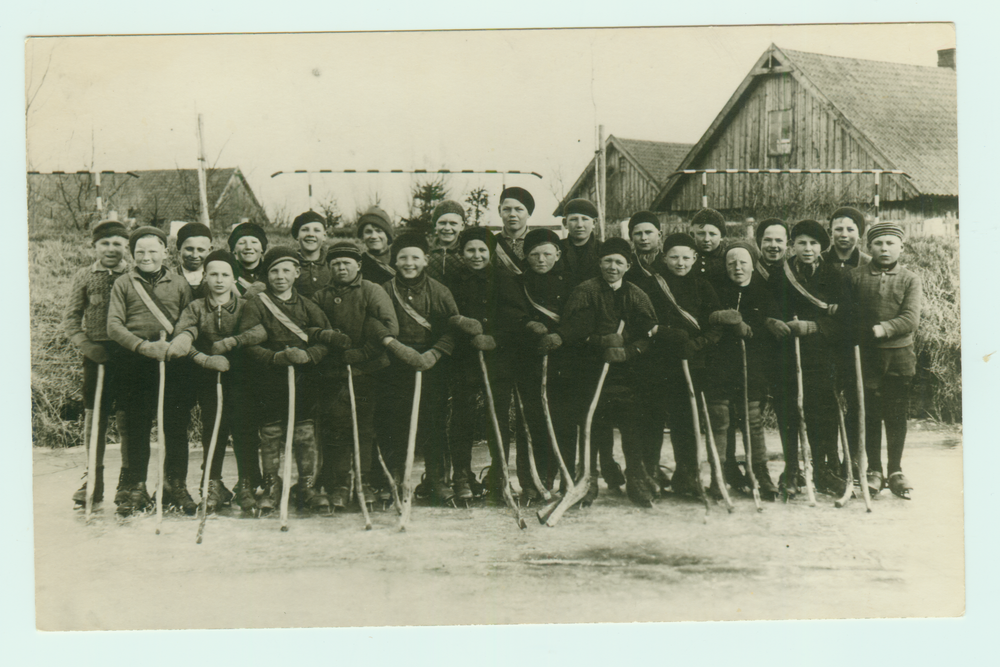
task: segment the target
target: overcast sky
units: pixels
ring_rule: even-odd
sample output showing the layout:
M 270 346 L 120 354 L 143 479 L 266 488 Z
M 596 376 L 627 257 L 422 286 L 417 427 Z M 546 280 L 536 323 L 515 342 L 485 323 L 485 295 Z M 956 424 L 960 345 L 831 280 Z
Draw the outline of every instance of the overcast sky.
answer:
M 532 222 L 549 221 L 558 193 L 570 186 L 594 154 L 597 123 L 620 137 L 695 143 L 770 43 L 784 48 L 851 57 L 936 66 L 936 50 L 956 46 L 952 24 L 789 26 L 266 35 L 56 38 L 27 40 L 27 96 L 35 94 L 27 120 L 28 167 L 38 171 L 97 169 L 119 171 L 197 166 L 196 113 L 204 114 L 208 163 L 221 167 L 239 166 L 269 212 L 283 207 L 293 215 L 308 207 L 306 176 L 269 177 L 275 171 L 301 169 L 509 169 L 540 172 L 545 178 L 508 177 L 507 182 L 529 188 L 539 204 Z M 398 216 L 406 213 L 411 176 L 341 176 L 312 177 L 316 199 L 334 197 L 348 214 L 378 193 L 385 207 Z M 447 183 L 458 200 L 475 185 L 485 185 L 495 197 L 502 185 L 499 177 L 452 177 Z

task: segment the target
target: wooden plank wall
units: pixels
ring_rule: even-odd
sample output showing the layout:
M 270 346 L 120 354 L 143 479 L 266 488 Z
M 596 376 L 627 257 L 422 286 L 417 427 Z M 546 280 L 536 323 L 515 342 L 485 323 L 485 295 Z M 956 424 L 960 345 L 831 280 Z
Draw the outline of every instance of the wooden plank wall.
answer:
M 616 220 L 631 216 L 635 212 L 648 208 L 660 190 L 661 185 L 650 181 L 629 161 L 617 151 L 614 146 L 610 146 L 606 152 L 608 190 L 606 202 L 606 216 L 608 220 Z M 594 172 L 591 172 L 585 182 L 572 196 L 577 197 L 584 197 L 596 203 L 597 198 Z

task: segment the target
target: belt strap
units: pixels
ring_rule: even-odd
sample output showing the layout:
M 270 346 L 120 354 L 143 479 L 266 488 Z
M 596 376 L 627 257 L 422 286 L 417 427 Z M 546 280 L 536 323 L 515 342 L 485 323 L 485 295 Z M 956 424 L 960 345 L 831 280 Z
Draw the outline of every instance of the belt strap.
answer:
M 830 312 L 830 305 L 812 295 L 796 278 L 793 271 L 790 266 L 788 261 L 784 261 L 784 273 L 792 287 L 804 297 L 813 305 L 825 311 Z
M 510 256 L 505 249 L 503 245 L 504 241 L 498 238 L 496 245 L 496 255 L 507 269 L 516 275 L 522 275 L 523 271 Z
M 281 309 L 269 298 L 267 294 L 262 293 L 258 295 L 260 300 L 274 316 L 279 321 L 291 332 L 298 337 L 304 342 L 308 343 L 309 339 L 308 335 L 290 319 L 288 315 Z
M 162 310 L 163 306 L 159 301 L 155 294 L 151 292 L 147 285 L 134 276 L 131 279 L 134 287 L 146 307 L 167 333 L 168 335 L 172 335 L 174 330 L 173 324 Z
M 699 332 L 701 328 L 696 318 L 679 305 L 664 277 L 658 273 L 648 270 L 642 263 L 640 258 L 636 255 L 636 262 L 639 267 L 647 277 L 651 277 L 655 279 L 660 289 L 666 297 L 669 302 L 682 317 Z
M 430 331 L 432 330 L 432 326 L 429 321 L 420 314 L 409 304 L 404 300 L 399 292 L 395 281 L 393 280 L 391 284 L 394 297 L 404 311 L 421 326 Z
M 560 316 L 549 309 L 537 303 L 531 296 L 526 285 L 523 288 L 525 295 L 532 306 L 533 307 L 556 323 L 560 323 Z

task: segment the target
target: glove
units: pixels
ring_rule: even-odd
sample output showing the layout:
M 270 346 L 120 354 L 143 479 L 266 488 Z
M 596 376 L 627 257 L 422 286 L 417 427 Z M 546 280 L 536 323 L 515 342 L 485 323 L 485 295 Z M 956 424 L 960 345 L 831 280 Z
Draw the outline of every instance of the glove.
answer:
M 468 335 L 472 336 L 481 335 L 483 332 L 482 324 L 477 320 L 459 315 L 455 315 L 449 318 L 449 325 L 458 330 Z
M 607 363 L 622 363 L 626 361 L 626 352 L 624 347 L 616 346 L 611 347 L 605 347 L 603 354 L 603 360 Z
M 200 355 L 196 359 L 196 361 L 200 361 L 200 365 L 205 368 L 217 372 L 227 372 L 230 368 L 229 360 L 225 356 L 219 355 Z
M 345 364 L 353 365 L 367 361 L 367 354 L 363 348 L 352 348 L 344 351 L 343 356 L 343 360 Z
M 190 353 L 192 341 L 191 335 L 186 334 L 181 334 L 172 340 L 169 345 L 166 354 L 166 359 L 171 360 L 186 357 Z
M 317 337 L 320 342 L 339 349 L 347 349 L 352 346 L 352 342 L 349 336 L 340 332 L 339 330 L 323 330 L 318 333 Z
M 801 337 L 814 334 L 818 332 L 818 327 L 815 322 L 811 321 L 797 320 L 786 323 L 792 334 L 797 337 Z
M 744 322 L 741 322 L 735 326 L 734 331 L 735 335 L 740 338 L 749 339 L 753 338 L 753 332 L 750 326 Z
M 228 353 L 238 345 L 238 340 L 234 337 L 227 337 L 213 343 L 210 351 L 212 355 L 222 355 Z
M 594 344 L 603 348 L 620 348 L 624 346 L 624 340 L 621 334 L 615 333 L 604 335 L 594 335 L 590 337 L 590 341 Z
M 165 361 L 167 352 L 169 348 L 169 344 L 164 341 L 142 341 L 136 351 L 146 357 L 160 361 Z
M 877 324 L 872 327 L 872 332 L 875 339 L 879 339 L 888 338 L 887 333 L 884 327 L 880 324 Z
M 767 318 L 765 322 L 765 326 L 772 335 L 779 339 L 791 335 L 791 329 L 781 320 L 773 318 Z
M 423 363 L 421 355 L 412 348 L 399 342 L 396 338 L 392 338 L 386 346 L 399 360 L 416 369 Z
M 530 333 L 539 336 L 543 336 L 549 333 L 548 328 L 543 324 L 539 322 L 534 321 L 530 321 L 526 323 L 526 327 Z
M 553 333 L 543 335 L 539 341 L 538 346 L 538 352 L 542 355 L 546 355 L 560 347 L 563 342 L 559 334 Z
M 94 362 L 100 364 L 106 363 L 108 359 L 107 350 L 100 344 L 87 340 L 80 345 L 81 352 L 89 359 Z
M 471 341 L 472 347 L 477 350 L 484 351 L 490 351 L 496 349 L 496 342 L 493 336 L 487 335 L 475 335 Z
M 306 351 L 300 348 L 288 348 L 275 354 L 273 361 L 275 365 L 289 366 L 293 365 L 306 364 L 312 360 Z
M 428 371 L 433 368 L 442 355 L 437 349 L 430 349 L 418 355 L 421 361 L 420 365 L 415 369 L 423 372 Z
M 266 290 L 266 283 L 258 281 L 251 284 L 244 294 L 244 298 L 248 300 L 258 295 Z
M 742 322 L 742 315 L 735 309 L 724 310 L 716 311 L 710 314 L 709 319 L 709 324 L 735 325 Z

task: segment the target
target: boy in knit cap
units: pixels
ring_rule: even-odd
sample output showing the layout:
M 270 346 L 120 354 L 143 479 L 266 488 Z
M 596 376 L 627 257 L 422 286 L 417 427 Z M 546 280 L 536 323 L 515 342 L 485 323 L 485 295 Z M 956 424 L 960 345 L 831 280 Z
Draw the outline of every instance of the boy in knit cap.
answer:
M 212 249 L 212 234 L 210 228 L 201 223 L 193 222 L 184 225 L 178 232 L 176 241 L 179 257 L 177 271 L 188 283 L 192 291 L 192 297 L 196 299 L 205 297 L 205 291 L 202 287 L 204 275 L 204 263 L 205 259 Z
M 466 215 L 465 210 L 459 202 L 452 200 L 443 200 L 434 209 L 432 213 L 433 235 L 429 244 L 428 264 L 426 271 L 428 276 L 444 284 L 454 272 L 463 264 L 458 246 L 458 237 L 466 223 Z
M 345 241 L 333 244 L 327 254 L 331 279 L 328 285 L 316 293 L 313 298 L 333 328 L 317 332 L 316 339 L 327 346 L 330 353 L 320 366 L 324 387 L 321 406 L 321 427 L 320 431 L 322 467 L 320 482 L 335 510 L 345 510 L 349 500 L 351 464 L 354 454 L 352 421 L 357 418 L 361 471 L 367 476 L 372 467 L 376 373 L 390 364 L 382 342 L 385 338 L 398 335 L 399 328 L 396 314 L 389 297 L 383 288 L 363 278 L 361 271 L 362 252 L 354 242 Z M 346 365 L 351 365 L 357 411 L 352 414 Z M 363 488 L 365 501 L 370 504 L 375 500 L 368 478 L 354 481 Z
M 324 344 L 315 341 L 315 332 L 330 328 L 327 318 L 314 302 L 299 295 L 294 286 L 299 274 L 297 253 L 292 248 L 276 247 L 268 250 L 261 262 L 267 281 L 267 289 L 247 302 L 240 326 L 241 335 L 262 324 L 266 334 L 266 341 L 246 347 L 246 355 L 257 364 L 254 374 L 260 412 L 259 447 L 263 477 L 263 494 L 257 502 L 262 513 L 271 512 L 280 502 L 282 485 L 279 468 L 289 417 L 294 418 L 293 447 L 298 469 L 297 495 L 301 506 L 323 510 L 315 487 L 319 462 L 314 420 L 317 403 L 322 389 L 322 379 L 316 367 L 329 352 Z M 294 416 L 288 415 L 288 369 L 294 365 L 296 394 Z
M 129 498 L 118 505 L 118 513 L 126 516 L 146 509 L 151 501 L 145 485 L 150 454 L 150 432 L 157 405 L 159 386 L 159 362 L 164 361 L 169 344 L 165 338 L 176 334 L 176 324 L 181 313 L 191 300 L 191 290 L 186 280 L 163 266 L 167 245 L 166 235 L 159 228 L 144 226 L 132 232 L 128 241 L 135 264 L 134 268 L 117 279 L 111 291 L 107 324 L 108 336 L 122 348 L 120 359 L 120 386 L 130 389 L 122 393 L 128 434 Z M 156 426 L 163 429 L 165 442 L 164 489 L 163 505 L 178 507 L 188 514 L 194 514 L 197 506 L 186 488 L 188 456 L 187 424 L 189 415 L 176 407 L 184 402 L 180 397 L 185 390 L 172 374 L 184 360 L 167 362 L 164 395 L 164 423 Z
M 326 220 L 322 215 L 310 209 L 296 217 L 291 226 L 291 237 L 297 241 L 300 276 L 295 283 L 296 291 L 302 296 L 311 298 L 315 292 L 327 285 L 330 280 L 330 271 L 327 263 L 326 234 Z
M 453 504 L 453 490 L 446 482 L 445 460 L 447 437 L 446 430 L 448 370 L 441 361 L 452 353 L 456 339 L 448 320 L 459 313 L 451 293 L 444 285 L 426 275 L 428 245 L 423 233 L 407 232 L 397 237 L 392 246 L 392 260 L 397 272 L 396 278 L 382 285 L 392 300 L 399 326 L 398 337 L 387 336 L 382 342 L 393 355 L 382 379 L 378 402 L 385 415 L 385 427 L 379 432 L 379 439 L 386 462 L 394 478 L 401 479 L 404 466 L 416 370 L 422 372 L 422 389 L 417 436 L 419 449 L 424 453 L 426 476 L 426 490 L 434 502 L 444 505 Z
M 727 278 L 723 258 L 726 233 L 726 227 L 724 218 L 717 210 L 706 208 L 697 212 L 693 217 L 690 224 L 690 233 L 696 242 L 697 258 L 693 269 L 694 274 L 708 280 L 713 287 L 717 287 L 723 284 Z
M 842 331 L 840 304 L 844 302 L 843 285 L 840 270 L 822 258 L 821 252 L 829 246 L 829 237 L 821 224 L 813 220 L 804 220 L 795 224 L 790 234 L 794 255 L 785 262 L 781 273 L 778 305 L 782 319 L 792 335 L 800 339 L 804 413 L 814 469 L 814 482 L 817 489 L 838 496 L 847 488 L 840 474 L 840 464 L 837 446 L 838 428 L 838 409 L 834 392 L 834 354 L 839 348 Z M 798 491 L 798 450 L 790 445 L 798 440 L 799 419 L 794 407 L 798 391 L 795 374 L 789 373 L 785 376 L 786 384 L 775 401 L 784 405 L 778 412 L 786 413 L 779 427 L 787 429 L 785 439 L 785 470 L 779 481 L 783 492 L 791 496 Z M 794 346 L 785 346 L 783 363 L 788 368 L 795 368 Z M 784 333 L 775 328 L 779 336 Z
M 391 219 L 387 213 L 377 206 L 370 206 L 357 221 L 357 237 L 362 240 L 365 247 L 365 251 L 362 256 L 361 270 L 364 279 L 379 285 L 383 285 L 395 276 L 395 268 L 391 266 L 391 245 L 393 241 L 393 232 Z
M 626 465 L 625 474 L 627 496 L 637 505 L 650 508 L 655 492 L 655 483 L 646 470 L 643 461 L 642 441 L 637 432 L 635 415 L 637 378 L 643 373 L 639 356 L 649 347 L 649 338 L 658 322 L 649 298 L 641 289 L 623 279 L 629 268 L 632 249 L 623 238 L 611 238 L 601 245 L 599 252 L 601 276 L 584 281 L 572 292 L 559 328 L 566 349 L 574 351 L 577 362 L 581 367 L 580 382 L 589 390 L 595 388 L 604 362 L 610 365 L 592 425 L 591 459 L 592 475 L 590 485 L 592 496 L 596 496 L 596 451 L 609 451 L 613 446 L 613 426 L 619 429 Z M 625 323 L 624 329 L 618 333 L 620 321 Z
M 770 291 L 754 268 L 757 261 L 757 247 L 750 242 L 739 240 L 728 245 L 724 256 L 729 281 L 718 289 L 720 310 L 709 315 L 709 323 L 722 325 L 722 337 L 709 353 L 705 386 L 715 443 L 724 470 L 736 470 L 735 449 L 728 449 L 730 415 L 735 415 L 735 422 L 748 430 L 754 472 L 762 498 L 774 500 L 778 494 L 767 469 L 767 452 L 764 436 L 761 408 L 767 389 L 767 372 L 771 358 L 770 336 L 765 325 L 766 319 L 779 314 Z M 729 473 L 722 481 L 718 479 L 713 468 L 711 490 L 716 497 L 721 497 L 721 485 L 727 482 L 742 485 L 742 475 Z M 748 421 L 744 411 L 744 386 L 746 390 Z M 747 351 L 744 362 L 741 340 Z M 749 491 L 745 486 L 738 490 Z
M 522 275 L 526 269 L 524 243 L 528 230 L 527 222 L 535 207 L 534 199 L 528 191 L 519 187 L 508 187 L 501 192 L 498 209 L 502 224 L 501 231 L 496 234 L 497 246 L 496 258 L 497 266 L 514 275 Z
M 236 226 L 232 231 L 228 239 L 228 246 L 239 262 L 237 267 L 236 284 L 239 293 L 248 299 L 263 291 L 266 287 L 266 271 L 261 261 L 264 253 L 267 249 L 268 243 L 265 230 L 260 226 L 250 222 L 244 222 Z
M 221 482 L 226 440 L 232 435 L 239 477 L 236 487 L 237 501 L 246 514 L 256 510 L 253 480 L 255 476 L 257 450 L 252 431 L 248 432 L 239 416 L 245 393 L 243 350 L 246 346 L 263 342 L 266 335 L 261 325 L 239 334 L 245 302 L 234 290 L 237 261 L 227 250 L 215 250 L 204 259 L 204 280 L 205 296 L 192 301 L 182 313 L 166 355 L 168 360 L 189 357 L 195 365 L 191 377 L 195 395 L 201 408 L 203 454 L 207 459 L 217 408 L 216 383 L 220 373 L 223 389 L 223 410 L 214 458 L 210 463 L 203 459 L 203 475 L 208 475 L 207 512 L 213 512 L 230 501 L 234 495 Z
M 863 213 L 854 207 L 841 207 L 831 215 L 829 226 L 831 241 L 830 247 L 823 252 L 823 260 L 844 271 L 848 271 L 859 266 L 864 266 L 870 262 L 871 256 L 861 250 L 862 241 L 865 231 L 865 218 Z
M 598 253 L 600 244 L 594 233 L 595 223 L 599 215 L 593 203 L 583 198 L 570 200 L 565 206 L 563 223 L 567 230 L 567 236 L 562 242 L 562 260 L 566 267 L 566 274 L 573 288 L 584 281 L 600 275 Z
M 847 277 L 852 318 L 858 330 L 855 338 L 860 341 L 865 392 L 865 430 L 868 461 L 867 482 L 873 492 L 878 493 L 884 485 L 882 462 L 882 423 L 885 425 L 888 460 L 888 487 L 896 495 L 907 499 L 912 488 L 902 471 L 901 462 L 907 429 L 908 395 L 915 371 L 914 335 L 919 325 L 922 296 L 922 285 L 919 275 L 899 265 L 898 259 L 903 249 L 903 233 L 899 224 L 883 223 L 873 226 L 868 233 L 868 248 L 872 256 L 870 263 L 852 270 Z
M 124 254 L 128 251 L 128 234 L 124 226 L 116 220 L 103 220 L 93 228 L 92 241 L 96 257 L 94 263 L 78 272 L 71 283 L 69 302 L 63 325 L 64 334 L 83 354 L 83 394 L 85 410 L 84 441 L 89 453 L 92 420 L 94 415 L 98 365 L 104 364 L 105 372 L 99 416 L 96 477 L 93 482 L 94 503 L 103 500 L 103 463 L 109 412 L 116 401 L 118 388 L 117 379 L 121 349 L 111 341 L 106 328 L 110 294 L 115 281 L 130 269 Z M 115 503 L 119 504 L 127 498 L 127 447 L 123 441 L 121 470 Z M 82 508 L 86 502 L 86 479 L 83 485 L 73 496 L 74 503 Z M 123 414 L 117 420 L 120 432 L 125 433 Z

